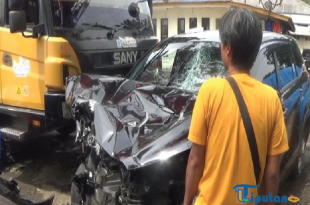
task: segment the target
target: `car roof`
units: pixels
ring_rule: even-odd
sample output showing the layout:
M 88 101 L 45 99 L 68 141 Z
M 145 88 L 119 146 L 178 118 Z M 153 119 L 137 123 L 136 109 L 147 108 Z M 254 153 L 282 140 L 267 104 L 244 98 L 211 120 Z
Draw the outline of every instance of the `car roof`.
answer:
M 173 38 L 199 38 L 199 40 L 203 41 L 207 41 L 220 42 L 219 34 L 219 30 L 206 30 L 204 31 L 200 31 L 192 33 L 185 33 L 176 35 L 168 38 L 168 39 Z M 263 31 L 263 36 L 262 43 L 265 43 L 271 40 L 276 40 L 274 39 L 281 40 L 292 40 L 292 37 L 286 35 L 273 32 L 265 31 Z

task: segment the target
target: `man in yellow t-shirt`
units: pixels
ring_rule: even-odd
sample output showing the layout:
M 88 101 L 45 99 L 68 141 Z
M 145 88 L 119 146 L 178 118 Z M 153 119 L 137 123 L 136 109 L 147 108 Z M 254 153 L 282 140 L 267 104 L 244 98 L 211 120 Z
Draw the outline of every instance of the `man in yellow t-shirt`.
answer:
M 242 184 L 256 185 L 252 159 L 247 137 L 235 95 L 227 80 L 219 78 L 220 79 L 210 79 L 203 83 L 199 91 L 194 108 L 188 139 L 193 142 L 187 167 L 184 205 L 190 205 L 198 192 L 199 192 L 194 205 L 227 205 L 244 204 L 238 200 L 237 194 L 233 188 L 237 185 Z M 250 70 L 257 56 L 262 39 L 262 28 L 260 22 L 253 12 L 243 9 L 236 9 L 226 13 L 223 17 L 220 29 L 221 49 L 222 58 L 225 68 L 229 70 L 229 75 L 235 79 L 246 103 L 253 126 L 258 149 L 261 170 L 258 183 L 264 182 L 264 195 L 277 195 L 279 179 L 279 170 L 282 154 L 289 149 L 283 112 L 280 100 L 275 90 L 250 76 Z M 249 188 L 247 197 L 251 199 L 252 193 L 255 199 L 259 188 Z M 266 204 L 275 204 L 269 202 Z

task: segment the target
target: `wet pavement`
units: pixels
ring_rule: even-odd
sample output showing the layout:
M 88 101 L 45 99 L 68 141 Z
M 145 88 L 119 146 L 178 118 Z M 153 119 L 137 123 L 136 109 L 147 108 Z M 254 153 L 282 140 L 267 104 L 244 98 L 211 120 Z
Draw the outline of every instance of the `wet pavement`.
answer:
M 18 182 L 22 194 L 36 200 L 42 200 L 48 198 L 51 194 L 55 194 L 54 205 L 62 205 L 70 203 L 71 176 L 74 174 L 79 164 L 77 160 L 79 149 L 74 146 L 74 134 L 70 136 L 63 136 L 53 132 L 51 135 L 44 136 L 44 140 L 30 142 L 27 146 L 17 146 L 18 153 L 15 154 L 15 164 L 9 167 L 2 175 L 3 178 L 8 179 L 12 177 Z M 300 201 L 295 204 L 306 205 L 310 205 L 310 141 L 309 139 L 306 155 L 306 162 L 302 176 L 297 181 L 287 181 L 286 185 L 280 188 L 280 195 L 293 195 L 299 197 Z M 293 203 L 289 201 L 288 205 Z
M 293 195 L 297 197 L 299 197 L 300 201 L 295 204 L 302 205 L 310 205 L 310 137 L 307 144 L 307 145 L 304 168 L 302 174 L 298 179 L 298 180 L 293 181 L 287 180 L 286 181 L 285 185 L 282 187 L 280 187 L 279 195 L 284 195 L 288 196 Z M 290 205 L 295 203 L 289 202 L 287 203 L 282 203 L 279 205 Z
M 26 146 L 14 146 L 19 152 L 14 154 L 15 163 L 2 173 L 2 177 L 6 179 L 14 178 L 18 183 L 21 190 L 21 194 L 30 198 L 36 201 L 48 198 L 51 194 L 55 194 L 54 205 L 62 205 L 70 202 L 71 177 L 75 172 L 79 164 L 77 158 L 80 150 L 74 146 L 74 135 L 70 136 L 64 136 L 54 133 L 48 136 L 44 136 L 44 140 L 31 142 Z

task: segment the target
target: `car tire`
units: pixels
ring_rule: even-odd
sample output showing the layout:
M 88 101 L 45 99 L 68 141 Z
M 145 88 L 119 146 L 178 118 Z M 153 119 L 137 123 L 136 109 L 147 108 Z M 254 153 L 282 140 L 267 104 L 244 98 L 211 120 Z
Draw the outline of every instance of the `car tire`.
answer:
M 306 138 L 304 137 L 303 136 L 300 142 L 299 156 L 298 157 L 297 162 L 296 162 L 292 171 L 290 174 L 289 178 L 292 180 L 297 180 L 300 175 L 301 175 L 303 168 L 304 163 L 304 159 L 306 148 Z

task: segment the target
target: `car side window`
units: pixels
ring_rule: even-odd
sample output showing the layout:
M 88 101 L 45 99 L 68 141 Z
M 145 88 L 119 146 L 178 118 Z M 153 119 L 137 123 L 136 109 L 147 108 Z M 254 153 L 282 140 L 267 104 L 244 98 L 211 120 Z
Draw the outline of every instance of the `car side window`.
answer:
M 257 80 L 261 81 L 266 84 L 272 87 L 277 90 L 278 86 L 277 85 L 277 78 L 275 65 L 274 60 L 273 53 L 269 51 L 270 50 L 265 48 L 261 50 L 257 57 L 252 69 L 251 70 L 251 75 L 257 79 Z
M 294 57 L 294 61 L 296 74 L 298 77 L 301 73 L 303 68 L 303 60 L 302 55 L 299 49 L 298 44 L 294 41 L 291 46 L 293 55 Z
M 285 86 L 292 82 L 297 76 L 294 69 L 291 55 L 291 51 L 289 47 L 287 46 L 286 48 L 280 49 L 276 51 L 275 52 L 276 55 L 275 62 L 278 67 L 279 83 L 279 90 L 280 90 Z
M 27 24 L 27 29 L 31 29 L 34 26 L 39 24 L 39 13 L 40 9 L 39 8 L 39 4 L 38 0 L 26 0 L 25 3 L 25 8 Z M 6 13 L 6 24 L 7 28 L 9 24 L 9 11 L 10 11 L 8 7 L 8 3 L 7 2 Z

